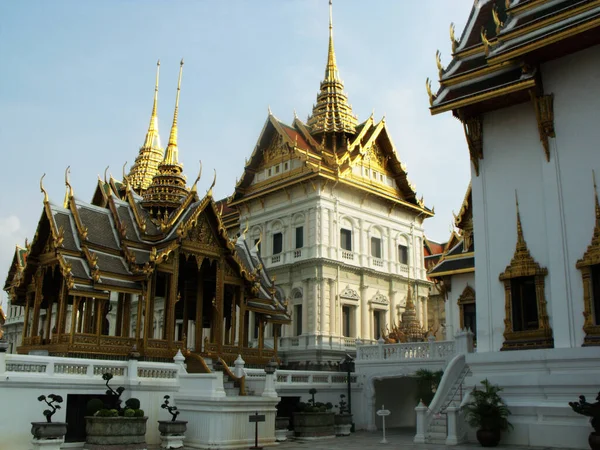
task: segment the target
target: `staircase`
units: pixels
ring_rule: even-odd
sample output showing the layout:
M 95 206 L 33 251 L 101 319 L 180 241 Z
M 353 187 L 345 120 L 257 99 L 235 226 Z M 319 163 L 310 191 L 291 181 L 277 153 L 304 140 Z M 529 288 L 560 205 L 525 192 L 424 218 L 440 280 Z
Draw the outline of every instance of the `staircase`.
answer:
M 436 411 L 431 411 L 432 417 L 428 427 L 425 433 L 425 442 L 444 445 L 448 436 L 447 421 L 447 408 L 453 404 L 456 406 L 460 405 L 465 394 L 465 379 L 471 373 L 469 367 L 465 365 L 448 392 L 443 401 L 441 408 Z
M 228 397 L 235 397 L 239 396 L 239 387 L 237 387 L 235 381 L 231 379 L 228 375 L 224 373 L 223 376 L 223 384 L 225 392 Z

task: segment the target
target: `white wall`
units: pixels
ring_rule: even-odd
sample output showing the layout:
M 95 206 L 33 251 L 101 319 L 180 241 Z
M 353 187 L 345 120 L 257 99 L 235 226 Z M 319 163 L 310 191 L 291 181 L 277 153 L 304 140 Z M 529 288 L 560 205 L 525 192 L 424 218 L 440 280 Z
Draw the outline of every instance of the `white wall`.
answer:
M 460 330 L 460 309 L 457 302 L 466 287 L 469 286 L 475 289 L 475 273 L 466 273 L 462 274 L 451 275 L 451 288 L 447 295 L 448 297 L 445 303 L 446 315 L 446 340 L 454 340 L 454 336 Z M 478 309 L 478 304 L 477 291 L 476 294 L 476 312 Z
M 556 347 L 574 347 L 582 345 L 583 299 L 580 273 L 575 267 L 576 260 L 580 258 L 591 240 L 593 225 L 593 194 L 590 171 L 595 168 L 600 174 L 600 129 L 597 125 L 597 112 L 600 108 L 600 96 L 590 94 L 598 91 L 600 67 L 600 47 L 597 46 L 542 66 L 542 74 L 546 93 L 554 93 L 556 139 L 551 139 L 551 160 L 547 163 L 540 139 L 532 103 L 526 103 L 486 114 L 484 118 L 484 159 L 480 161 L 480 176 L 472 175 L 475 239 L 478 244 L 475 250 L 478 336 L 478 352 L 499 350 L 503 342 L 504 322 L 504 288 L 498 277 L 509 263 L 515 250 L 516 229 L 515 189 L 518 194 L 524 236 L 533 258 L 550 272 L 545 281 L 548 313 Z

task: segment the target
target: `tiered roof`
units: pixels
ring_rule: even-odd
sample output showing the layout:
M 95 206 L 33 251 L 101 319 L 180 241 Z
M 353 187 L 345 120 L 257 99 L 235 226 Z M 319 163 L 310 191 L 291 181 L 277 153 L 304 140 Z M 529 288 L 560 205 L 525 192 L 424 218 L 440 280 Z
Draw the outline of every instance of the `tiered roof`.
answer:
M 454 39 L 454 29 L 451 25 L 451 41 L 453 58 L 448 67 L 444 68 L 437 53 L 440 89 L 434 95 L 427 82 L 432 115 L 451 110 L 461 119 L 471 117 L 483 112 L 530 100 L 531 91 L 536 95 L 544 91 L 537 67 L 542 62 L 600 43 L 600 3 L 596 0 L 508 0 L 504 1 L 476 0 L 460 40 Z
M 330 3 L 330 25 L 328 55 L 324 79 L 311 115 L 306 123 L 296 117 L 290 126 L 279 120 L 270 111 L 257 143 L 229 200 L 230 206 L 237 206 L 249 200 L 260 198 L 272 192 L 303 183 L 312 183 L 316 180 L 330 181 L 362 191 L 366 195 L 373 195 L 389 202 L 390 212 L 396 207 L 405 208 L 429 218 L 434 212 L 425 206 L 422 199 L 417 198 L 416 187 L 409 181 L 406 167 L 400 160 L 383 118 L 378 123 L 373 116 L 359 124 L 348 103 L 338 71 L 334 50 Z M 264 178 L 256 177 L 259 172 L 268 171 L 269 167 L 284 162 L 296 163 L 292 168 Z M 368 175 L 376 172 L 376 176 L 359 174 L 354 169 L 358 166 L 366 167 Z M 389 183 L 382 181 L 384 176 L 393 182 Z

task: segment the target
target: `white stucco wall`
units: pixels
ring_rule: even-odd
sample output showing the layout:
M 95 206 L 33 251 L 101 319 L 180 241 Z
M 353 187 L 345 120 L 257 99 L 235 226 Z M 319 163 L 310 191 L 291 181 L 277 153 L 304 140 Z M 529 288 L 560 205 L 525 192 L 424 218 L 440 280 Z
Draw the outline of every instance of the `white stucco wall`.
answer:
M 503 342 L 504 322 L 504 288 L 498 277 L 512 259 L 516 242 L 516 223 L 515 190 L 518 195 L 524 236 L 533 258 L 550 272 L 545 281 L 546 298 L 555 347 L 574 347 L 582 345 L 583 301 L 581 275 L 574 265 L 591 241 L 593 225 L 593 194 L 591 178 L 592 168 L 600 173 L 600 129 L 597 125 L 597 113 L 600 109 L 600 96 L 590 94 L 598 91 L 600 68 L 600 47 L 597 46 L 542 66 L 545 93 L 554 93 L 556 139 L 551 139 L 551 160 L 547 163 L 539 135 L 533 107 L 529 102 L 484 115 L 484 159 L 480 161 L 480 176 L 472 175 L 475 238 L 478 244 L 476 250 L 476 280 L 478 336 L 478 352 L 499 350 Z
M 475 277 L 474 273 L 467 273 L 461 274 L 452 275 L 451 280 L 451 288 L 447 295 L 449 295 L 445 303 L 446 315 L 446 340 L 453 340 L 455 335 L 460 330 L 460 309 L 457 302 L 466 287 L 469 286 L 475 289 Z M 476 292 L 476 305 L 478 300 Z

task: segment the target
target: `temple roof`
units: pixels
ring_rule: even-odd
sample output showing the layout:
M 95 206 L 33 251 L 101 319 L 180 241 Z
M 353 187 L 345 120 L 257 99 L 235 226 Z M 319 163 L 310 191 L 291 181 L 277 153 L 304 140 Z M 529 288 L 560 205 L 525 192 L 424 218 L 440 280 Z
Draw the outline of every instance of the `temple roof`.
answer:
M 70 184 L 65 205 L 57 205 L 45 197 L 43 210 L 34 239 L 27 249 L 18 248 L 6 281 L 5 288 L 18 303 L 24 300 L 23 288 L 28 285 L 40 262 L 40 258 L 55 258 L 71 295 L 89 295 L 105 298 L 111 291 L 142 293 L 142 283 L 171 252 L 195 239 L 206 239 L 211 252 L 221 253 L 236 275 L 244 279 L 251 292 L 246 295 L 249 303 L 255 302 L 254 310 L 279 321 L 289 321 L 282 291 L 275 288 L 262 263 L 251 258 L 251 252 L 241 238 L 235 242 L 229 239 L 216 204 L 212 197 L 212 186 L 201 200 L 197 199 L 195 185 L 184 203 L 185 207 L 171 217 L 174 221 L 170 224 L 156 223 L 140 205 L 141 199 L 129 185 L 125 199 L 121 199 L 111 191 L 101 186 L 101 191 L 107 193 L 106 205 L 102 207 L 76 199 Z
M 266 195 L 276 190 L 313 180 L 334 180 L 343 185 L 349 186 L 384 199 L 395 205 L 423 213 L 426 217 L 433 215 L 433 211 L 425 206 L 422 199 L 418 199 L 415 186 L 409 181 L 406 166 L 400 161 L 395 147 L 389 135 L 384 119 L 376 123 L 372 116 L 357 127 L 357 132 L 354 137 L 346 139 L 342 147 L 335 148 L 318 142 L 313 138 L 307 125 L 296 117 L 291 125 L 286 125 L 270 112 L 252 154 L 246 163 L 243 174 L 230 198 L 230 206 L 235 206 L 248 200 Z
M 454 29 L 451 25 L 451 39 L 453 58 L 446 68 L 442 66 L 438 51 L 439 91 L 433 95 L 428 80 L 427 85 L 432 115 L 453 109 L 460 117 L 468 117 L 490 110 L 529 100 L 529 90 L 542 88 L 537 66 L 544 62 L 582 49 L 600 43 L 600 4 L 593 0 L 512 0 L 495 2 L 491 0 L 476 0 L 459 42 L 454 37 Z

